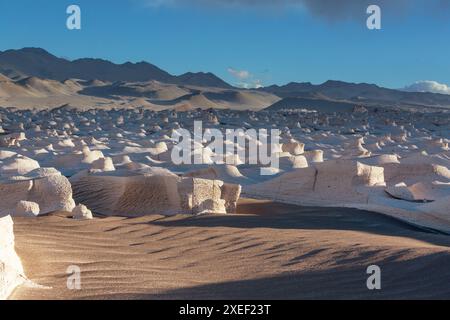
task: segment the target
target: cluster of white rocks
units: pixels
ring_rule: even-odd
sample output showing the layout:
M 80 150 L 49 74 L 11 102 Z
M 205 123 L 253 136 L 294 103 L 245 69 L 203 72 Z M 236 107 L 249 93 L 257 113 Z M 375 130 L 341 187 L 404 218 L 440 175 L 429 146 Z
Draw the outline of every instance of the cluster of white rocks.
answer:
M 409 112 L 401 110 L 355 108 L 354 112 L 322 113 L 303 110 L 267 111 L 198 110 L 182 112 L 168 111 L 156 112 L 142 108 L 131 110 L 98 110 L 78 111 L 67 107 L 45 111 L 4 109 L 0 110 L 0 193 L 5 196 L 0 205 L 0 214 L 12 214 L 34 216 L 60 210 L 73 211 L 76 203 L 85 205 L 95 213 L 106 215 L 137 215 L 155 213 L 165 214 L 233 211 L 241 190 L 246 195 L 302 204 L 348 206 L 362 207 L 380 211 L 412 212 L 445 220 L 448 206 L 445 200 L 450 195 L 449 112 Z M 194 121 L 202 121 L 204 133 L 216 129 L 224 132 L 228 129 L 281 129 L 281 144 L 274 149 L 279 160 L 279 168 L 271 168 L 275 176 L 260 176 L 262 164 L 248 165 L 251 155 L 247 152 L 244 159 L 237 154 L 218 154 L 203 137 L 194 141 L 203 164 L 175 164 L 171 153 L 178 142 L 173 138 L 180 129 L 186 129 L 194 135 Z M 226 144 L 234 144 L 236 149 L 243 148 L 234 141 L 225 141 Z
M 321 113 L 303 110 L 267 111 L 195 110 L 183 112 L 167 111 L 155 112 L 147 109 L 105 110 L 99 109 L 83 111 L 63 107 L 51 110 L 30 110 L 0 109 L 0 216 L 12 215 L 33 217 L 57 211 L 71 211 L 74 219 L 91 219 L 93 214 L 104 215 L 138 216 L 149 214 L 173 215 L 178 213 L 195 214 L 208 212 L 221 213 L 233 213 L 241 193 L 248 196 L 304 205 L 353 207 L 380 212 L 422 226 L 450 233 L 450 115 L 449 111 L 423 112 L 411 112 L 393 109 L 371 109 L 357 108 L 353 112 Z M 272 168 L 259 164 L 249 164 L 252 156 L 247 151 L 244 158 L 228 153 L 218 154 L 204 138 L 193 140 L 203 164 L 175 164 L 172 153 L 178 142 L 174 138 L 181 129 L 186 129 L 195 137 L 194 121 L 202 121 L 205 133 L 215 129 L 225 133 L 227 129 L 281 129 L 281 142 L 274 149 L 279 162 L 279 168 Z M 224 141 L 229 145 L 248 150 L 248 146 L 238 145 L 236 141 Z M 261 167 L 273 172 L 273 176 L 261 176 Z
M 57 211 L 73 212 L 74 219 L 89 219 L 92 215 L 91 210 L 100 215 L 112 215 L 135 216 L 148 214 L 207 213 L 205 212 L 225 213 L 234 211 L 240 194 L 240 186 L 224 182 L 218 179 L 209 180 L 192 177 L 183 177 L 161 168 L 165 164 L 162 158 L 170 164 L 171 157 L 169 147 L 173 148 L 174 144 L 157 123 L 169 123 L 165 116 L 152 113 L 148 116 L 149 123 L 146 130 L 146 115 L 141 111 L 106 111 L 92 110 L 87 112 L 60 109 L 51 111 L 31 111 L 3 110 L 0 114 L 3 135 L 0 136 L 0 192 L 6 198 L 0 204 L 0 214 L 33 217 Z M 77 203 L 88 207 L 81 207 Z

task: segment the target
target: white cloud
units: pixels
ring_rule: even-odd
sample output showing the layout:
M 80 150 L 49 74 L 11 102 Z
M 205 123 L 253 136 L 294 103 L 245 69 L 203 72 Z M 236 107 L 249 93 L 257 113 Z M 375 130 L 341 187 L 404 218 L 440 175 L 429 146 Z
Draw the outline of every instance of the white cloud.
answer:
M 238 70 L 234 68 L 230 67 L 227 70 L 232 77 L 238 82 L 234 84 L 238 87 L 246 89 L 254 89 L 263 87 L 262 81 L 260 79 L 256 79 L 254 75 L 248 71 L 246 70 Z
M 237 87 L 245 89 L 255 89 L 262 88 L 263 86 L 260 80 L 252 80 L 254 81 L 246 82 L 241 82 L 236 84 Z
M 263 84 L 261 80 L 257 79 L 258 80 L 254 80 L 253 83 L 253 87 L 259 89 L 257 88 L 262 88 L 263 86 Z
M 227 70 L 232 76 L 240 80 L 244 80 L 250 78 L 251 76 L 250 72 L 246 70 L 237 70 L 233 68 L 229 67 Z
M 424 81 L 418 81 L 402 89 L 403 91 L 414 92 L 428 92 L 435 93 L 446 94 L 450 95 L 450 88 L 448 85 L 439 83 L 435 81 L 426 80 Z

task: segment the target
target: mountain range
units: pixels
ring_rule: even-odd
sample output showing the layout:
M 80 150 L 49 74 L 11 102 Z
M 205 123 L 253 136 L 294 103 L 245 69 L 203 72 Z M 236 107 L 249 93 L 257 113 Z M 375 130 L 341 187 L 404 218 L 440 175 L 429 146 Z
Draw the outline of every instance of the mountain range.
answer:
M 308 100 L 316 102 L 323 100 L 329 100 L 369 106 L 381 106 L 434 107 L 441 107 L 446 108 L 450 107 L 450 95 L 424 92 L 410 92 L 380 87 L 374 84 L 360 83 L 351 83 L 329 80 L 322 84 L 316 85 L 309 83 L 292 83 L 282 86 L 275 85 L 263 88 L 264 91 L 271 93 L 288 100 L 291 105 L 299 102 L 292 98 L 303 99 L 303 103 Z
M 79 59 L 73 61 L 55 56 L 41 48 L 22 48 L 24 49 L 0 51 L 0 106 L 55 106 L 59 104 L 69 104 L 93 106 L 111 104 L 115 106 L 142 106 L 153 107 L 157 109 L 175 107 L 183 110 L 200 107 L 205 109 L 210 107 L 259 110 L 266 108 L 273 110 L 303 108 L 309 108 L 333 111 L 345 110 L 357 105 L 369 107 L 401 107 L 421 109 L 426 108 L 450 108 L 450 95 L 418 92 L 408 92 L 385 88 L 372 84 L 360 83 L 358 84 L 331 80 L 319 85 L 308 83 L 292 83 L 282 86 L 275 85 L 249 90 L 234 87 L 212 73 L 198 72 L 190 72 L 177 76 L 169 73 L 148 62 L 116 64 L 107 60 L 87 58 Z
M 123 64 L 115 64 L 107 60 L 87 58 L 79 59 L 72 61 L 54 56 L 45 50 L 40 48 L 25 48 L 18 50 L 8 50 L 0 53 L 0 73 L 12 79 L 16 79 L 25 76 L 32 76 L 47 79 L 62 81 L 69 79 L 100 80 L 114 82 L 118 81 L 139 82 L 154 80 L 166 83 L 189 85 L 210 86 L 225 88 L 232 88 L 227 83 L 211 73 L 194 73 L 190 72 L 179 76 L 174 76 L 150 63 L 144 62 L 135 63 L 127 62 Z

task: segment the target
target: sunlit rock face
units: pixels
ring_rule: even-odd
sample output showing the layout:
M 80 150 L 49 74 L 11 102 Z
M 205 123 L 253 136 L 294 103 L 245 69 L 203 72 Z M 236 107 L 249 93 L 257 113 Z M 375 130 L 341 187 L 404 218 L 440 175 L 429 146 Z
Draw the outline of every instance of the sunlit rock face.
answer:
M 73 219 L 78 220 L 92 220 L 93 218 L 92 212 L 84 205 L 81 204 L 74 208 L 73 212 L 72 210 L 73 218 Z
M 13 222 L 10 216 L 0 217 L 0 300 L 7 299 L 14 289 L 25 281 L 24 271 L 20 260 L 15 251 L 14 244 Z
M 95 212 L 102 215 L 135 216 L 140 216 L 152 214 L 170 215 L 181 214 L 220 213 L 227 214 L 227 208 L 234 213 L 240 193 L 240 187 L 236 185 L 225 184 L 219 180 L 211 180 L 196 178 L 182 178 L 164 169 L 152 169 L 138 172 L 122 170 L 111 173 L 88 173 L 73 177 L 71 181 L 74 192 L 74 197 L 77 202 L 85 204 Z
M 380 167 L 368 166 L 356 161 L 335 160 L 331 160 L 306 168 L 298 169 L 266 182 L 249 186 L 245 191 L 250 195 L 294 203 L 333 205 L 338 205 L 354 203 L 366 203 L 371 192 L 371 188 L 381 187 L 385 186 L 384 175 L 384 169 Z
M 43 170 L 39 169 L 24 176 L 17 176 L 0 179 L 0 192 L 2 199 L 0 203 L 0 215 L 17 215 L 21 216 L 26 215 L 30 216 L 49 213 L 59 211 L 66 211 L 70 212 L 75 207 L 75 203 L 72 197 L 72 189 L 68 179 L 55 170 Z

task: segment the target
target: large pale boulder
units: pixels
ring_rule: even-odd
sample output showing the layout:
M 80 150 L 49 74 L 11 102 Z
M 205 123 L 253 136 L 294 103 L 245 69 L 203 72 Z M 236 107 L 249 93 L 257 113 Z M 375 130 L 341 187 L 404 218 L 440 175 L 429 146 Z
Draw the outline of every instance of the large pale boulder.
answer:
M 409 201 L 418 202 L 422 202 L 435 201 L 440 199 L 450 194 L 450 183 L 444 183 L 436 181 L 431 183 L 426 181 L 427 182 L 421 182 L 408 186 L 404 183 L 401 183 L 394 186 L 390 186 L 386 188 L 386 192 L 395 198 Z
M 78 220 L 89 220 L 93 219 L 93 216 L 91 210 L 89 210 L 85 205 L 79 204 L 81 205 L 76 206 L 74 210 L 72 211 L 73 217 L 73 219 Z
M 211 180 L 220 180 L 229 183 L 238 184 L 245 183 L 247 179 L 239 170 L 236 166 L 230 165 L 216 165 L 212 166 L 208 166 L 208 168 L 191 171 L 184 174 L 183 177 L 201 178 Z
M 23 267 L 14 247 L 15 241 L 14 242 L 13 222 L 10 216 L 0 217 L 0 300 L 7 299 L 16 287 L 24 283 L 25 279 Z
M 304 168 L 308 167 L 308 162 L 305 156 L 300 155 L 298 156 L 279 157 L 279 165 L 282 170 L 288 170 L 295 169 Z
M 305 144 L 298 142 L 294 140 L 292 140 L 288 142 L 282 144 L 282 150 L 283 152 L 287 152 L 294 156 L 303 154 L 304 152 Z
M 113 172 L 105 172 L 101 173 L 87 172 L 74 176 L 71 180 L 75 200 L 86 205 L 95 213 L 108 216 L 126 216 L 133 217 L 154 214 L 168 215 L 183 214 L 216 213 L 226 213 L 229 207 L 231 211 L 235 207 L 240 193 L 237 187 L 232 187 L 220 180 L 212 180 L 189 177 L 182 178 L 165 169 L 157 168 L 148 168 L 140 172 L 136 171 L 120 170 Z
M 40 214 L 40 209 L 39 204 L 35 203 L 36 202 L 23 201 L 19 201 L 16 208 L 14 216 L 27 217 L 36 217 Z
M 91 169 L 95 170 L 104 171 L 115 171 L 115 169 L 112 158 L 106 157 L 108 158 L 102 158 L 94 161 L 91 166 Z
M 177 185 L 180 178 L 166 170 L 160 170 L 143 174 L 126 170 L 117 170 L 119 171 L 94 174 L 87 174 L 84 176 L 75 176 L 71 181 L 75 199 L 78 203 L 82 203 L 89 207 L 92 211 L 98 214 L 105 215 L 124 216 L 133 217 L 151 214 L 173 215 L 181 211 L 179 195 L 177 189 Z
M 324 162 L 324 152 L 321 150 L 315 150 L 311 151 L 308 151 L 303 154 L 303 155 L 307 160 L 308 163 L 320 163 Z
M 364 138 L 357 138 L 357 139 L 351 142 L 344 144 L 344 149 L 345 149 L 343 157 L 351 159 L 352 158 L 358 158 L 369 157 L 372 153 L 363 147 L 364 142 Z
M 0 215 L 10 214 L 16 211 L 18 203 L 21 201 L 33 202 L 39 205 L 40 209 L 40 214 L 44 214 L 59 211 L 66 211 L 71 212 L 75 206 L 72 196 L 72 191 L 70 183 L 67 178 L 61 175 L 58 171 L 52 170 L 43 170 L 39 169 L 33 178 L 33 174 L 23 177 L 17 177 L 17 179 L 0 180 L 0 193 L 1 197 L 0 206 Z
M 178 186 L 178 190 L 181 198 L 181 204 L 183 211 L 195 214 L 206 213 L 219 213 L 226 214 L 225 200 L 221 198 L 223 182 L 219 180 L 208 180 L 196 178 L 186 178 L 181 180 Z
M 385 180 L 390 185 L 395 185 L 403 182 L 409 185 L 421 182 L 423 183 L 437 181 L 446 182 L 450 182 L 450 170 L 446 167 L 441 165 L 429 163 L 406 163 L 400 162 L 399 164 L 395 163 L 389 163 L 381 165 L 385 171 Z
M 0 175 L 18 175 L 18 176 L 26 174 L 34 170 L 39 168 L 40 166 L 38 162 L 30 158 L 19 155 L 0 161 Z
M 244 189 L 245 193 L 252 196 L 263 197 L 279 201 L 300 204 L 311 204 L 338 205 L 350 203 L 367 203 L 370 192 L 370 187 L 381 186 L 385 186 L 383 168 L 380 167 L 368 166 L 356 161 L 344 160 L 330 160 L 322 163 L 318 163 L 311 167 L 299 169 L 284 174 L 269 181 L 254 185 L 249 186 Z
M 221 196 L 224 201 L 225 199 L 225 208 L 227 213 L 235 213 L 237 208 L 238 201 L 240 197 L 242 190 L 242 189 L 241 185 L 224 183 L 222 187 L 222 192 Z

